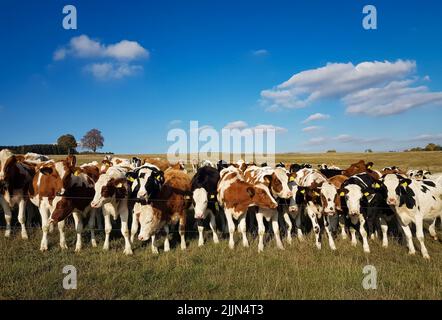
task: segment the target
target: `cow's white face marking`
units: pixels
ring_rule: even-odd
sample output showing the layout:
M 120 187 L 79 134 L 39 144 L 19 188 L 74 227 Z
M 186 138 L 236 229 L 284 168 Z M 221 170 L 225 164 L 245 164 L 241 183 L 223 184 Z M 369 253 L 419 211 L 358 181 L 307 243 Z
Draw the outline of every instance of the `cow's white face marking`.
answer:
M 350 184 L 345 187 L 345 188 L 348 192 L 345 197 L 345 199 L 347 206 L 348 207 L 349 215 L 354 216 L 360 214 L 361 209 L 360 202 L 363 196 L 360 186 L 354 184 Z
M 335 198 L 337 194 L 337 190 L 334 185 L 328 182 L 326 182 L 322 184 L 321 189 L 321 195 L 326 198 L 327 203 L 327 207 L 323 208 L 325 214 L 332 215 L 336 213 L 336 209 Z
M 132 191 L 135 190 L 139 182 L 140 186 L 139 189 L 137 193 L 137 198 L 142 199 L 147 199 L 148 194 L 146 189 L 146 185 L 147 181 L 151 175 L 152 174 L 152 170 L 147 168 L 144 168 L 139 170 L 138 175 L 139 178 L 132 183 Z
M 198 188 L 193 191 L 194 208 L 195 216 L 194 214 L 195 219 L 204 219 L 206 216 L 206 211 L 208 203 L 208 196 L 207 191 L 203 188 Z
M 290 212 L 296 214 L 298 214 L 301 206 L 296 203 L 296 197 L 298 190 L 298 186 L 296 185 L 297 184 L 293 182 L 289 184 L 289 188 L 290 188 L 292 193 L 292 197 L 290 198 L 289 211 Z
M 386 201 L 388 205 L 398 205 L 399 203 L 399 197 L 396 193 L 396 189 L 398 186 L 400 182 L 398 178 L 395 174 L 388 174 L 383 178 L 383 182 L 387 190 L 387 197 Z

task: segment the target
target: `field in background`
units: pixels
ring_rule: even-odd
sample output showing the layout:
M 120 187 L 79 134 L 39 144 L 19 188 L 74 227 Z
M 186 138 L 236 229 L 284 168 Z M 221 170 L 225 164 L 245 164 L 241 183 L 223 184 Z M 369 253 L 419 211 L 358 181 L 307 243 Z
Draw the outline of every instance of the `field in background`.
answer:
M 61 251 L 58 246 L 58 232 L 49 235 L 49 251 L 43 254 L 38 250 L 41 234 L 37 229 L 32 230 L 29 241 L 22 241 L 19 237 L 19 231 L 15 229 L 11 239 L 6 239 L 0 234 L 0 299 L 230 299 L 442 299 L 442 243 L 426 237 L 426 243 L 431 257 L 431 261 L 425 261 L 418 252 L 415 256 L 407 256 L 407 248 L 394 239 L 390 239 L 390 248 L 383 249 L 379 240 L 370 240 L 371 254 L 364 254 L 360 241 L 357 247 L 351 247 L 349 240 L 337 239 L 336 244 L 338 249 L 335 253 L 329 249 L 327 241 L 323 238 L 323 250 L 317 251 L 311 233 L 305 243 L 295 240 L 291 246 L 285 243 L 286 251 L 278 251 L 272 238 L 266 245 L 264 253 L 258 254 L 256 239 L 252 240 L 248 249 L 242 247 L 240 239 L 236 234 L 237 246 L 233 251 L 229 249 L 225 238 L 218 246 L 212 243 L 210 231 L 206 233 L 207 245 L 198 249 L 195 229 L 190 230 L 187 236 L 188 250 L 182 252 L 174 241 L 171 252 L 153 255 L 149 246 L 144 247 L 137 241 L 134 246 L 134 256 L 127 257 L 122 254 L 123 242 L 116 231 L 109 252 L 102 252 L 103 232 L 99 232 L 99 248 L 90 248 L 87 231 L 84 237 L 84 250 L 78 254 L 74 254 L 75 232 L 69 227 L 67 233 L 68 251 Z M 416 152 L 412 153 L 381 153 L 283 154 L 277 155 L 277 161 L 293 162 L 326 163 L 344 167 L 360 159 L 374 162 L 377 169 L 390 165 L 397 165 L 403 168 L 422 168 L 442 173 L 442 152 Z M 65 265 L 74 265 L 78 271 L 78 289 L 65 291 L 62 286 L 63 276 L 62 270 Z M 377 290 L 363 290 L 363 267 L 369 264 L 375 266 L 378 272 Z M 93 160 L 101 160 L 102 156 L 79 155 L 79 164 Z M 439 225 L 438 234 L 442 238 Z
M 276 162 L 282 161 L 287 163 L 291 162 L 302 163 L 320 164 L 322 163 L 333 164 L 344 168 L 362 159 L 367 161 L 371 161 L 375 163 L 374 169 L 381 169 L 386 166 L 396 165 L 403 169 L 426 169 L 435 172 L 442 172 L 442 152 L 393 152 L 389 153 L 313 153 L 309 154 L 303 153 L 294 153 L 276 154 Z M 79 164 L 92 161 L 101 161 L 104 155 L 87 155 L 78 155 L 77 158 Z M 141 158 L 150 157 L 158 157 L 165 158 L 166 154 L 146 154 L 138 155 L 114 155 L 120 157 L 128 157 L 136 156 Z M 233 155 L 231 161 L 242 157 L 239 155 Z M 56 160 L 64 157 L 63 156 L 50 156 Z M 228 159 L 228 154 L 221 157 L 221 159 Z M 190 162 L 187 167 L 190 168 Z

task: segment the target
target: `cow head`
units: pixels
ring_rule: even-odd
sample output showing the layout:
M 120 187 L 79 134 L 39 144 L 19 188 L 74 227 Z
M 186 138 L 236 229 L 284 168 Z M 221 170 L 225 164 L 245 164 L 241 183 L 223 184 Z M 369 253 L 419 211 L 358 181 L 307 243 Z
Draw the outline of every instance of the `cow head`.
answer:
M 209 195 L 207 191 L 203 188 L 196 188 L 193 192 L 192 199 L 193 197 L 193 202 L 194 210 L 195 216 L 194 214 L 195 219 L 205 219 L 207 214 L 207 208 L 209 201 L 216 201 L 216 194 L 213 194 Z
M 257 206 L 263 208 L 269 208 L 273 209 L 277 208 L 278 204 L 277 203 L 273 197 L 269 192 L 269 190 L 267 186 L 263 184 L 258 184 L 256 185 L 247 187 L 246 192 L 247 190 L 247 193 L 250 197 L 252 203 L 253 203 Z
M 337 210 L 341 210 L 340 202 L 340 198 L 337 190 L 335 186 L 332 184 L 328 182 L 324 182 L 321 187 L 320 193 L 321 195 L 321 201 L 324 213 L 327 215 L 333 216 L 337 211 Z
M 103 161 L 102 159 L 102 163 L 100 169 L 100 173 L 102 174 L 106 173 L 109 168 L 113 166 L 113 163 L 108 159 L 104 159 Z
M 132 198 L 136 198 L 144 201 L 148 201 L 153 198 L 157 197 L 159 193 L 164 182 L 164 174 L 157 167 L 145 165 L 144 166 L 134 171 L 129 172 L 126 174 L 127 178 L 130 183 L 131 195 Z
M 415 206 L 414 191 L 409 187 L 413 182 L 412 180 L 397 174 L 386 174 L 381 180 L 382 183 L 386 190 L 386 201 L 388 205 L 392 206 L 396 206 L 401 207 L 404 203 L 410 209 Z
M 264 180 L 271 190 L 272 194 L 276 196 L 284 199 L 288 199 L 292 196 L 292 192 L 290 190 L 288 185 L 289 181 L 289 176 L 284 168 L 279 167 L 275 168 L 274 172 L 270 175 L 264 176 Z
M 340 193 L 341 198 L 344 198 L 345 204 L 348 210 L 348 215 L 351 217 L 355 217 L 362 213 L 363 209 L 365 210 L 368 205 L 368 200 L 375 192 L 375 190 L 371 188 L 363 188 L 357 184 L 351 183 L 345 185 L 341 188 Z
M 292 197 L 290 198 L 289 211 L 290 212 L 294 214 L 297 214 L 301 212 L 302 207 L 305 203 L 305 188 L 301 187 L 300 187 L 294 182 L 289 182 L 289 187 L 292 193 Z
M 106 174 L 102 174 L 99 178 L 95 185 L 95 195 L 91 203 L 91 207 L 96 208 L 100 208 L 105 204 L 114 201 L 126 198 L 128 193 L 128 184 L 126 178 L 118 178 L 112 177 Z
M 141 207 L 141 212 L 139 216 L 139 220 L 141 228 L 138 237 L 139 241 L 145 241 L 149 240 L 151 236 L 158 232 L 163 225 L 165 224 L 165 220 L 162 221 L 160 214 L 160 212 L 155 209 L 150 205 L 146 205 Z

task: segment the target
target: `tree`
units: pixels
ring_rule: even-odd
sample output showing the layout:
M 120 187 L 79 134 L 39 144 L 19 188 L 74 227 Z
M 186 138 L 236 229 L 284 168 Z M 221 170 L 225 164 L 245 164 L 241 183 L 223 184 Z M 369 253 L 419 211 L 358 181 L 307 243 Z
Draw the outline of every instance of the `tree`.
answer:
M 104 144 L 104 138 L 102 135 L 100 130 L 96 129 L 91 129 L 93 130 L 88 131 L 81 140 L 81 144 L 83 148 L 89 149 L 93 151 L 95 153 L 97 149 L 102 148 Z
M 440 145 L 437 145 L 433 143 L 429 143 L 425 148 L 425 151 L 440 151 L 442 148 Z
M 372 149 L 367 149 L 366 148 L 365 153 L 372 153 L 373 152 Z
M 75 148 L 77 147 L 77 143 L 75 138 L 73 135 L 69 134 L 65 134 L 65 135 L 60 136 L 57 141 L 57 144 L 60 149 L 60 152 L 63 153 L 71 153 L 69 152 L 73 149 L 75 153 Z

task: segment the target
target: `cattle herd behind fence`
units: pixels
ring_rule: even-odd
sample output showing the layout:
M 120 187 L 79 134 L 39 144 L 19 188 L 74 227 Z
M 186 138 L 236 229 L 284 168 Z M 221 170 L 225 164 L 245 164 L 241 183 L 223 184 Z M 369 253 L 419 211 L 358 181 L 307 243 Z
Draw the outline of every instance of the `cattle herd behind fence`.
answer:
M 169 235 L 175 231 L 179 234 L 181 250 L 186 248 L 186 237 L 198 236 L 198 246 L 204 245 L 204 229 L 210 228 L 214 242 L 218 243 L 220 234 L 227 237 L 230 249 L 235 247 L 234 231 L 238 231 L 243 246 L 248 247 L 250 235 L 258 237 L 258 251 L 264 250 L 264 238 L 267 228 L 272 234 L 279 250 L 292 242 L 293 235 L 303 242 L 306 233 L 314 233 L 314 245 L 321 250 L 324 233 L 330 249 L 336 250 L 335 237 L 349 238 L 353 246 L 361 239 L 364 252 L 370 252 L 369 240 L 378 238 L 386 248 L 390 235 L 400 236 L 408 248 L 409 254 L 415 254 L 411 226 L 415 226 L 415 233 L 423 258 L 430 258 L 424 240 L 424 220 L 429 222 L 429 235 L 437 240 L 436 230 L 442 214 L 442 177 L 424 170 L 410 170 L 406 172 L 395 166 L 375 170 L 373 163 L 360 160 L 345 168 L 322 164 L 314 167 L 310 164 L 280 163 L 275 166 L 238 161 L 233 163 L 204 161 L 192 164 L 192 173 L 188 175 L 183 162 L 172 163 L 162 158 L 130 159 L 106 156 L 100 163 L 96 161 L 78 165 L 74 155 L 62 160 L 53 160 L 33 152 L 21 156 L 3 148 L 0 152 L 0 203 L 4 215 L 5 237 L 11 237 L 12 211 L 17 209 L 17 219 L 23 240 L 28 238 L 27 228 L 37 222 L 42 230 L 40 250 L 48 251 L 48 234 L 54 227 L 58 228 L 61 248 L 67 249 L 64 227 L 66 222 L 73 219 L 76 233 L 75 252 L 82 249 L 82 234 L 85 222 L 90 233 L 91 245 L 97 247 L 96 231 L 104 230 L 105 236 L 103 250 L 110 249 L 110 234 L 117 221 L 124 240 L 124 253 L 130 255 L 134 241 L 149 241 L 153 252 L 158 254 L 158 238 L 164 238 L 163 251 L 170 251 Z

